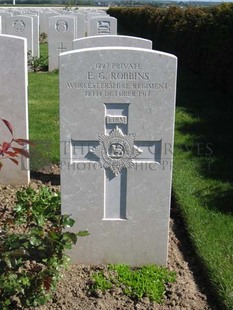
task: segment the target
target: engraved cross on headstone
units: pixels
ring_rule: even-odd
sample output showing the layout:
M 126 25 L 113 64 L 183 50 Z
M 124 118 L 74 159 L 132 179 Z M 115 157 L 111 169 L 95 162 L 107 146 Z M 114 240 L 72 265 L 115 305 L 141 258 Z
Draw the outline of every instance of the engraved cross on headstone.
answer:
M 105 104 L 105 134 L 98 134 L 99 140 L 93 141 L 81 141 L 71 140 L 72 150 L 72 163 L 87 162 L 92 162 L 99 163 L 104 170 L 105 175 L 104 198 L 105 196 L 103 220 L 127 220 L 127 199 L 126 195 L 127 183 L 127 169 L 137 169 L 138 164 L 140 169 L 142 164 L 161 163 L 161 141 L 135 141 L 136 134 L 132 133 L 128 134 L 128 120 L 129 116 L 128 111 L 129 104 Z
M 65 48 L 62 41 L 61 43 L 60 41 L 60 46 L 57 47 L 57 49 L 59 52 L 60 53 L 61 53 L 67 50 L 66 46 Z

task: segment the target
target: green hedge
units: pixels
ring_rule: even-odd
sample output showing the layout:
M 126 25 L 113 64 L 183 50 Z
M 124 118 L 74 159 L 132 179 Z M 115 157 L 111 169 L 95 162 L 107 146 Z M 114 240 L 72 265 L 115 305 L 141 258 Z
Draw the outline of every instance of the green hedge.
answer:
M 118 24 L 120 29 L 133 35 L 143 37 L 152 40 L 154 49 L 162 50 L 174 54 L 178 57 L 180 63 L 185 65 L 195 72 L 200 74 L 214 82 L 216 86 L 232 94 L 233 94 L 233 30 L 233 4 L 229 3 L 225 3 L 218 6 L 206 8 L 200 8 L 194 7 L 182 8 L 174 6 L 167 8 L 144 7 L 136 8 L 109 8 L 108 13 L 118 19 Z

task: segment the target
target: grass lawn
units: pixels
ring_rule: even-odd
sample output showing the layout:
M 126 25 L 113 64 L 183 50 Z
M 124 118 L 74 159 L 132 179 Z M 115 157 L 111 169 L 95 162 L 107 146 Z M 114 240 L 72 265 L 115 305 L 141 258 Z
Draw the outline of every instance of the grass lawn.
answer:
M 44 57 L 48 57 L 48 44 L 46 43 L 42 43 L 44 44 L 40 44 L 40 56 Z
M 30 139 L 34 142 L 35 146 L 30 148 L 31 156 L 31 169 L 34 170 L 53 162 L 54 163 L 59 163 L 59 128 L 58 85 L 58 73 L 29 73 L 29 125 Z
M 231 137 L 233 128 L 232 121 L 233 116 L 230 99 L 223 95 L 213 87 L 198 77 L 183 71 L 179 73 L 176 120 L 173 188 L 176 200 L 186 221 L 188 230 L 198 254 L 204 265 L 211 284 L 218 293 L 221 309 L 233 309 L 233 216 L 232 212 L 233 192 L 233 165 L 232 160 L 233 152 L 231 146 Z
M 220 93 L 217 89 L 206 82 L 182 69 L 179 73 L 177 100 L 174 163 L 173 189 L 176 202 L 179 206 L 187 224 L 188 231 L 198 254 L 205 267 L 210 282 L 214 288 L 221 303 L 220 309 L 233 309 L 233 216 L 232 212 L 233 190 L 233 164 L 232 160 L 233 154 L 231 144 L 232 124 L 233 114 L 230 99 Z M 32 170 L 51 163 L 59 163 L 59 136 L 58 73 L 29 73 L 29 104 L 30 138 L 36 141 L 36 146 L 31 148 L 32 158 Z M 45 45 L 43 46 L 43 55 L 47 54 Z
M 30 140 L 34 141 L 34 147 L 30 147 L 31 159 L 31 170 L 35 170 L 51 163 L 59 163 L 59 118 L 58 73 L 38 72 L 39 73 L 29 72 L 29 124 Z M 47 44 L 40 44 L 40 53 L 42 57 L 48 57 L 48 48 Z

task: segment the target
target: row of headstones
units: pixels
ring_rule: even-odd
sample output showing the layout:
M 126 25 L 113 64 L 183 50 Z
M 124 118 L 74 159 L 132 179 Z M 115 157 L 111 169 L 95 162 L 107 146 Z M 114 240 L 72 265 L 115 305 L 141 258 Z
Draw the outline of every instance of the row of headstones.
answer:
M 16 9 L 11 9 L 3 10 L 5 9 L 0 9 L 0 14 L 3 18 L 4 19 L 8 17 L 16 17 L 24 15 L 38 16 L 39 18 L 39 23 L 40 25 L 39 30 L 40 34 L 44 33 L 48 34 L 48 19 L 49 17 L 58 16 L 71 16 L 80 18 L 83 22 L 85 26 L 81 25 L 82 28 L 84 28 L 84 34 L 86 31 L 89 35 L 90 28 L 89 30 L 89 24 L 90 20 L 92 17 L 101 16 L 108 16 L 105 11 L 101 10 L 87 9 L 73 10 L 67 11 L 69 10 L 56 9 L 58 10 L 52 9 L 35 8 L 31 9 L 22 10 Z M 110 31 L 109 27 L 108 27 L 104 29 L 104 27 L 100 25 L 99 29 L 99 32 L 108 32 L 110 35 L 109 31 Z M 81 31 L 79 32 L 83 34 Z M 4 24 L 3 27 L 4 29 Z
M 166 266 L 168 243 L 168 228 L 170 208 L 175 99 L 177 60 L 175 56 L 161 52 L 152 50 L 150 41 L 138 38 L 113 36 L 112 38 L 96 37 L 88 44 L 93 48 L 86 48 L 87 38 L 82 39 L 85 47 L 60 54 L 59 72 L 60 82 L 60 152 L 62 213 L 71 214 L 76 221 L 73 231 L 88 230 L 91 236 L 80 239 L 77 246 L 69 253 L 75 263 L 95 264 L 106 263 L 123 263 L 133 265 L 140 265 L 154 263 Z M 1 35 L 0 40 L 0 59 L 2 71 L 0 78 L 1 117 L 10 121 L 15 129 L 15 137 L 28 137 L 26 39 Z M 29 183 L 29 171 L 25 162 L 17 168 L 7 160 L 0 174 L 1 183 L 10 184 Z M 1 140 L 6 140 L 8 133 L 0 130 Z
M 92 12 L 87 11 L 86 14 L 76 13 L 76 11 L 67 11 L 59 13 L 59 12 L 37 12 L 36 11 L 26 12 L 13 11 L 13 13 L 0 11 L 0 26 L 2 23 L 2 31 L 0 33 L 18 36 L 27 38 L 28 44 L 28 50 L 32 56 L 39 57 L 40 50 L 39 49 L 39 33 L 44 33 L 48 34 L 49 67 L 49 71 L 53 71 L 54 69 L 58 69 L 58 56 L 60 52 L 71 50 L 72 48 L 72 41 L 75 39 L 87 36 L 108 34 L 117 34 L 117 24 L 116 19 L 109 16 L 104 12 Z
M 76 19 L 73 17 L 63 16 L 63 19 L 59 16 L 49 17 L 49 28 L 48 43 L 49 65 L 49 71 L 54 71 L 52 70 L 58 69 L 58 57 L 61 52 L 69 51 L 76 48 L 77 43 L 73 42 L 80 39 L 81 41 L 85 37 L 84 32 L 84 28 L 79 25 L 79 27 L 76 27 Z M 91 36 L 110 35 L 117 35 L 117 19 L 106 15 L 94 16 L 89 16 L 88 22 L 88 26 L 87 37 Z M 81 30 L 81 33 L 75 35 L 75 29 Z

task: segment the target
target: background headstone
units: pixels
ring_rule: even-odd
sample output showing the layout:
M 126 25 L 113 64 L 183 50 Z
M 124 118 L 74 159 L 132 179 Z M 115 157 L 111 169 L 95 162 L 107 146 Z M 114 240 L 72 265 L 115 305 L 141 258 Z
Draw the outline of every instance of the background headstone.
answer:
M 41 12 L 39 16 L 40 18 L 40 24 L 39 28 L 40 34 L 42 33 L 46 33 L 48 35 L 49 22 L 49 18 L 55 16 L 60 15 L 56 12 L 53 12 L 48 11 L 44 12 Z
M 15 16 L 20 15 L 24 12 L 21 10 L 12 9 L 11 14 L 12 12 L 12 16 Z
M 31 16 L 33 20 L 33 42 L 32 40 L 33 48 L 33 56 L 38 57 L 39 59 L 40 55 L 39 38 L 39 16 L 34 13 L 27 13 L 23 15 L 26 16 L 27 14 L 30 18 Z
M 76 37 L 76 17 L 66 16 L 62 15 L 62 16 L 49 17 L 49 21 L 48 44 L 49 66 L 49 71 L 53 71 L 54 69 L 58 69 L 58 57 L 60 53 L 67 51 L 72 50 L 72 42 Z
M 30 51 L 32 56 L 34 56 L 33 43 L 33 18 L 28 16 L 22 16 L 18 15 L 16 16 L 7 18 L 7 26 L 6 33 L 10 35 L 18 36 L 19 37 L 23 37 L 27 39 L 27 45 L 28 51 Z
M 135 265 L 153 264 L 166 265 L 168 241 L 168 232 L 170 209 L 174 121 L 177 60 L 175 56 L 161 52 L 138 48 L 110 47 L 77 50 L 60 55 L 60 106 L 61 152 L 61 178 L 62 212 L 71 215 L 77 220 L 73 230 L 89 230 L 90 236 L 80 239 L 77 246 L 70 253 L 74 263 L 94 264 L 109 263 L 121 263 Z
M 145 39 L 136 37 L 117 35 L 104 35 L 100 36 L 92 36 L 84 38 L 78 39 L 73 40 L 73 49 L 79 49 L 96 47 L 107 46 L 121 46 L 136 47 L 143 48 L 152 49 L 152 41 L 150 40 Z
M 85 15 L 83 14 L 77 13 L 73 15 L 76 17 L 76 23 L 77 27 L 76 32 L 76 38 L 80 38 L 85 37 Z
M 14 131 L 14 137 L 19 138 L 28 139 L 28 109 L 27 80 L 27 44 L 26 39 L 7 35 L 0 35 L 0 61 L 1 65 L 0 86 L 0 118 L 6 119 L 12 124 Z M 29 163 L 27 159 L 21 158 L 19 156 L 19 162 L 18 166 L 9 160 L 2 160 L 3 167 L 0 173 L 0 184 L 15 184 L 19 185 L 28 184 L 30 176 L 29 173 Z M 10 142 L 11 136 L 3 123 L 0 123 L 0 144 L 4 141 Z M 14 147 L 19 147 L 16 143 Z
M 6 29 L 7 18 L 11 17 L 12 15 L 10 13 L 4 12 L 0 12 L 0 15 L 2 19 L 2 34 L 5 34 L 7 30 Z
M 88 36 L 105 35 L 116 35 L 117 33 L 117 19 L 113 17 L 111 17 L 106 14 L 106 16 L 102 15 L 93 17 L 91 17 L 89 21 L 87 34 Z

